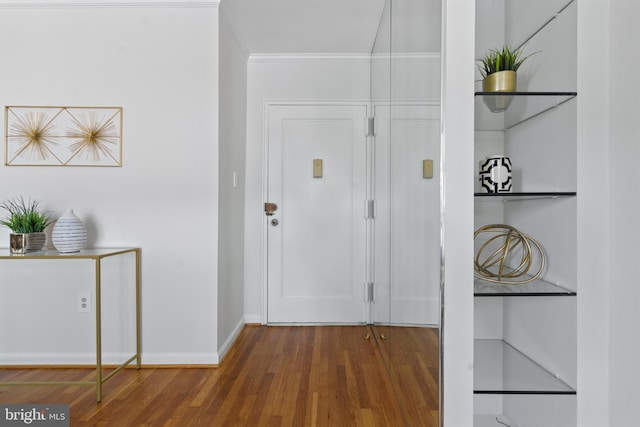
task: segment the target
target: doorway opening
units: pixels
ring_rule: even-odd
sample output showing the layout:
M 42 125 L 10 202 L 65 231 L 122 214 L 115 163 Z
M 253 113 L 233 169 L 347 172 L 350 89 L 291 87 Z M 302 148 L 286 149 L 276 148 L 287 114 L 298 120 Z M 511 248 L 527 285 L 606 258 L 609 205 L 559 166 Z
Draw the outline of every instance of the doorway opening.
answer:
M 406 392 L 415 394 L 403 410 L 417 415 L 421 397 L 438 390 L 439 352 L 430 353 L 419 346 L 439 336 L 440 302 L 440 45 L 441 1 L 433 0 L 331 1 L 305 9 L 298 0 L 278 0 L 278 16 L 258 0 L 234 0 L 226 6 L 250 16 L 237 38 L 248 38 L 247 93 L 247 120 L 245 238 L 245 321 L 273 325 L 357 325 L 358 339 L 376 347 L 399 396 Z M 411 372 L 407 357 L 419 363 L 422 356 L 436 363 L 422 372 Z M 266 43 L 286 34 L 278 48 L 264 47 Z M 437 418 L 437 409 L 424 417 Z M 262 36 L 255 35 L 262 25 Z

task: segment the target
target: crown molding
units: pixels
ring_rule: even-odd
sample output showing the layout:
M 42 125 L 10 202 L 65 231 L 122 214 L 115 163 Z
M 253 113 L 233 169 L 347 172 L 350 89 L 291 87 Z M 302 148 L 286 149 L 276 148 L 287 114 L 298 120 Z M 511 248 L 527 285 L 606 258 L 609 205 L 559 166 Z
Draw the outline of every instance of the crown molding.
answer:
M 182 8 L 191 8 L 218 7 L 221 0 L 106 0 L 32 0 L 22 1 L 0 0 L 0 8 L 18 8 L 22 9 L 49 8 L 72 8 L 76 7 L 91 8 L 120 8 L 133 7 L 138 8 L 142 7 L 157 8 L 167 7 Z
M 390 60 L 388 59 L 396 60 L 394 59 L 401 60 L 405 59 L 412 60 L 440 60 L 441 56 L 440 52 L 428 52 L 424 53 L 376 53 L 371 55 L 373 60 Z
M 440 60 L 441 56 L 437 51 L 433 53 L 378 53 L 374 54 L 362 53 L 339 53 L 329 54 L 289 53 L 291 54 L 252 53 L 249 57 L 249 62 L 297 61 L 312 61 L 343 60 L 347 61 L 360 60 L 370 61 L 409 60 Z
M 249 57 L 249 62 L 261 62 L 284 61 L 312 61 L 343 60 L 347 61 L 360 60 L 370 61 L 371 55 L 364 53 L 337 53 L 331 54 L 299 53 L 277 54 L 265 53 L 252 53 Z

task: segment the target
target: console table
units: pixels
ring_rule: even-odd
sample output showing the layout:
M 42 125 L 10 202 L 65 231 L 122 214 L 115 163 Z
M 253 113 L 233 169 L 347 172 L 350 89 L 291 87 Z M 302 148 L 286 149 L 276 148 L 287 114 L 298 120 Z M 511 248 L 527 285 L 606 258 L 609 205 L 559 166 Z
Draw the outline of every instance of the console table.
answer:
M 109 379 L 125 367 L 135 361 L 137 369 L 141 369 L 141 320 L 140 287 L 141 277 L 140 273 L 141 253 L 140 248 L 106 248 L 84 249 L 77 253 L 63 254 L 51 250 L 20 254 L 11 254 L 10 249 L 0 249 L 0 260 L 10 260 L 14 261 L 39 259 L 60 262 L 71 260 L 85 259 L 94 261 L 95 277 L 95 310 L 96 344 L 96 381 L 73 381 L 65 382 L 55 381 L 39 382 L 35 381 L 25 382 L 0 382 L 0 386 L 49 385 L 67 386 L 82 385 L 88 385 L 95 386 L 98 403 L 102 400 L 102 385 Z M 102 357 L 101 272 L 101 263 L 104 258 L 119 256 L 130 253 L 135 254 L 135 294 L 136 328 L 136 353 L 124 362 L 107 374 L 103 375 Z

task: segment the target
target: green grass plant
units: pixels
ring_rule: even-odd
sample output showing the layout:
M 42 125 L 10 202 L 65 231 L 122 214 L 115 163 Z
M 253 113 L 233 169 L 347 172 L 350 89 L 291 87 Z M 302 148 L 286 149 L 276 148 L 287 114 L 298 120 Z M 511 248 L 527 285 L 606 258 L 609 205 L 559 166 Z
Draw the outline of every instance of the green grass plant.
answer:
M 40 201 L 34 200 L 25 200 L 21 197 L 9 199 L 1 203 L 0 207 L 8 212 L 8 215 L 0 221 L 1 224 L 7 227 L 14 233 L 31 233 L 44 232 L 45 228 L 53 222 L 52 218 L 45 212 L 39 210 Z
M 501 50 L 497 49 L 490 49 L 485 55 L 478 59 L 478 67 L 483 78 L 491 74 L 502 71 L 517 71 L 526 59 L 533 55 L 522 56 L 522 47 L 514 50 L 505 45 Z

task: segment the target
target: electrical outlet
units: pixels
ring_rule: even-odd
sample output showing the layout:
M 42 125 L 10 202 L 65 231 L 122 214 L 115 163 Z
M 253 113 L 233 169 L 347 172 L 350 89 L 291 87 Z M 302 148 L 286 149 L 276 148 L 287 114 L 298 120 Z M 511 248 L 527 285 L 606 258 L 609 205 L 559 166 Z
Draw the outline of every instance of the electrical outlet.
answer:
M 77 308 L 78 312 L 92 312 L 91 293 L 78 293 L 77 304 Z

